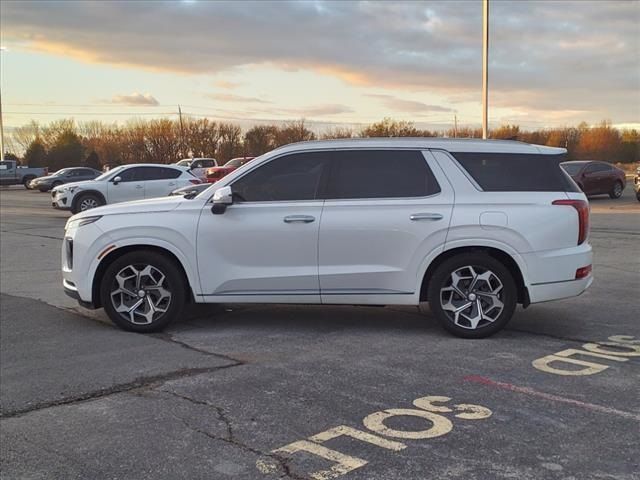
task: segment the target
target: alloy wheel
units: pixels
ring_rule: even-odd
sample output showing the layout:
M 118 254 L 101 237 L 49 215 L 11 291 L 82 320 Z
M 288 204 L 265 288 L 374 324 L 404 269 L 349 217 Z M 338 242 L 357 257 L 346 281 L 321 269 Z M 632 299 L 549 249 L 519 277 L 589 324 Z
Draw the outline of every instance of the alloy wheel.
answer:
M 97 201 L 93 198 L 89 197 L 89 198 L 82 199 L 80 203 L 80 211 L 83 211 L 98 207 L 99 205 Z
M 120 270 L 115 276 L 111 287 L 110 296 L 113 307 L 123 319 L 133 324 L 140 325 L 148 325 L 156 321 L 166 313 L 171 303 L 172 295 L 167 282 L 166 275 L 156 267 L 151 265 L 137 264 L 135 265 L 128 265 Z
M 503 296 L 503 284 L 496 274 L 490 270 L 482 267 L 468 265 L 459 268 L 451 273 L 445 285 L 440 291 L 440 302 L 443 310 L 450 320 L 456 325 L 463 328 L 473 330 L 480 328 L 492 323 L 498 319 L 504 308 Z

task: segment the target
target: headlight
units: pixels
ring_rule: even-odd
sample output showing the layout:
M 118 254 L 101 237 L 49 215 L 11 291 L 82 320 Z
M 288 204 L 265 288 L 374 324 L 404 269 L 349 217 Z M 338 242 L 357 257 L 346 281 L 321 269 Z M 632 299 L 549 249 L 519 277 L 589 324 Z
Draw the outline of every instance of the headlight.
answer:
M 103 216 L 91 216 L 89 217 L 84 217 L 79 219 L 75 219 L 71 218 L 66 222 L 65 230 L 67 230 L 81 227 L 82 226 L 93 223 L 100 219 Z

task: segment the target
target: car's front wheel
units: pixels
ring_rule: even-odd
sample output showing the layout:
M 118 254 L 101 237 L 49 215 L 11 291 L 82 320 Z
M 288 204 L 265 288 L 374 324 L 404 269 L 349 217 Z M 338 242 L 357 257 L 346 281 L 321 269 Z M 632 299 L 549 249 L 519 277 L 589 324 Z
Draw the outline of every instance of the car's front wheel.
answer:
M 187 285 L 183 273 L 175 261 L 157 252 L 146 250 L 139 250 L 124 255 L 113 262 L 106 270 L 102 279 L 100 291 L 102 304 L 109 317 L 116 325 L 125 330 L 141 333 L 155 332 L 164 328 L 181 314 L 186 300 Z
M 612 189 L 609 193 L 610 198 L 615 199 L 620 198 L 622 195 L 623 190 L 623 186 L 621 182 L 620 181 L 616 181 Z
M 444 328 L 454 335 L 465 338 L 483 338 L 491 335 L 502 329 L 512 317 L 517 301 L 517 287 L 512 274 L 500 261 L 486 254 L 480 253 L 464 253 L 448 259 L 438 266 L 428 282 L 428 299 L 431 310 Z
M 104 205 L 104 201 L 97 195 L 89 193 L 82 194 L 76 199 L 75 199 L 72 205 L 72 213 L 77 213 L 98 207 L 99 206 Z

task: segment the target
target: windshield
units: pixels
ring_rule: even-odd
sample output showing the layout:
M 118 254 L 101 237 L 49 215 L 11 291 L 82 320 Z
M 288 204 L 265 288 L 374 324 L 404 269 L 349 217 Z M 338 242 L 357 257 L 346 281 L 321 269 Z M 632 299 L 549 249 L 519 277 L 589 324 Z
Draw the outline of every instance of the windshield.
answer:
M 124 166 L 120 166 L 103 173 L 94 179 L 96 181 L 101 181 L 111 177 L 114 174 L 116 174 L 121 171 L 125 168 Z
M 63 168 L 65 169 L 61 169 L 52 174 L 52 175 L 57 176 L 63 175 L 72 169 L 68 168 Z
M 578 174 L 585 164 L 585 162 L 564 162 L 566 163 L 561 163 L 562 168 L 570 175 L 574 175 Z

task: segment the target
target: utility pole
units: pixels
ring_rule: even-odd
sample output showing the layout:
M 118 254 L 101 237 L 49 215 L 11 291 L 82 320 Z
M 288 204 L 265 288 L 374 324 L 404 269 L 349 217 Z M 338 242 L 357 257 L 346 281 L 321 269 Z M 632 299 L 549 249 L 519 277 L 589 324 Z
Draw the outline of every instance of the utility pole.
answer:
M 454 138 L 457 138 L 457 114 L 454 114 Z
M 482 64 L 483 68 L 482 87 L 482 131 L 483 139 L 488 139 L 488 59 L 489 37 L 489 0 L 483 0 L 483 45 Z
M 3 120 L 2 112 L 1 89 L 1 85 L 2 77 L 0 74 L 0 161 L 4 161 L 4 156 L 5 146 L 4 139 Z M 0 72 L 2 71 L 2 57 L 0 54 Z M 1 53 L 7 49 L 4 47 L 0 47 L 0 53 Z
M 179 118 L 180 128 L 180 134 L 181 154 L 182 156 L 186 156 L 185 151 L 184 153 L 185 148 L 184 139 L 184 131 L 182 115 L 180 105 L 178 105 Z

